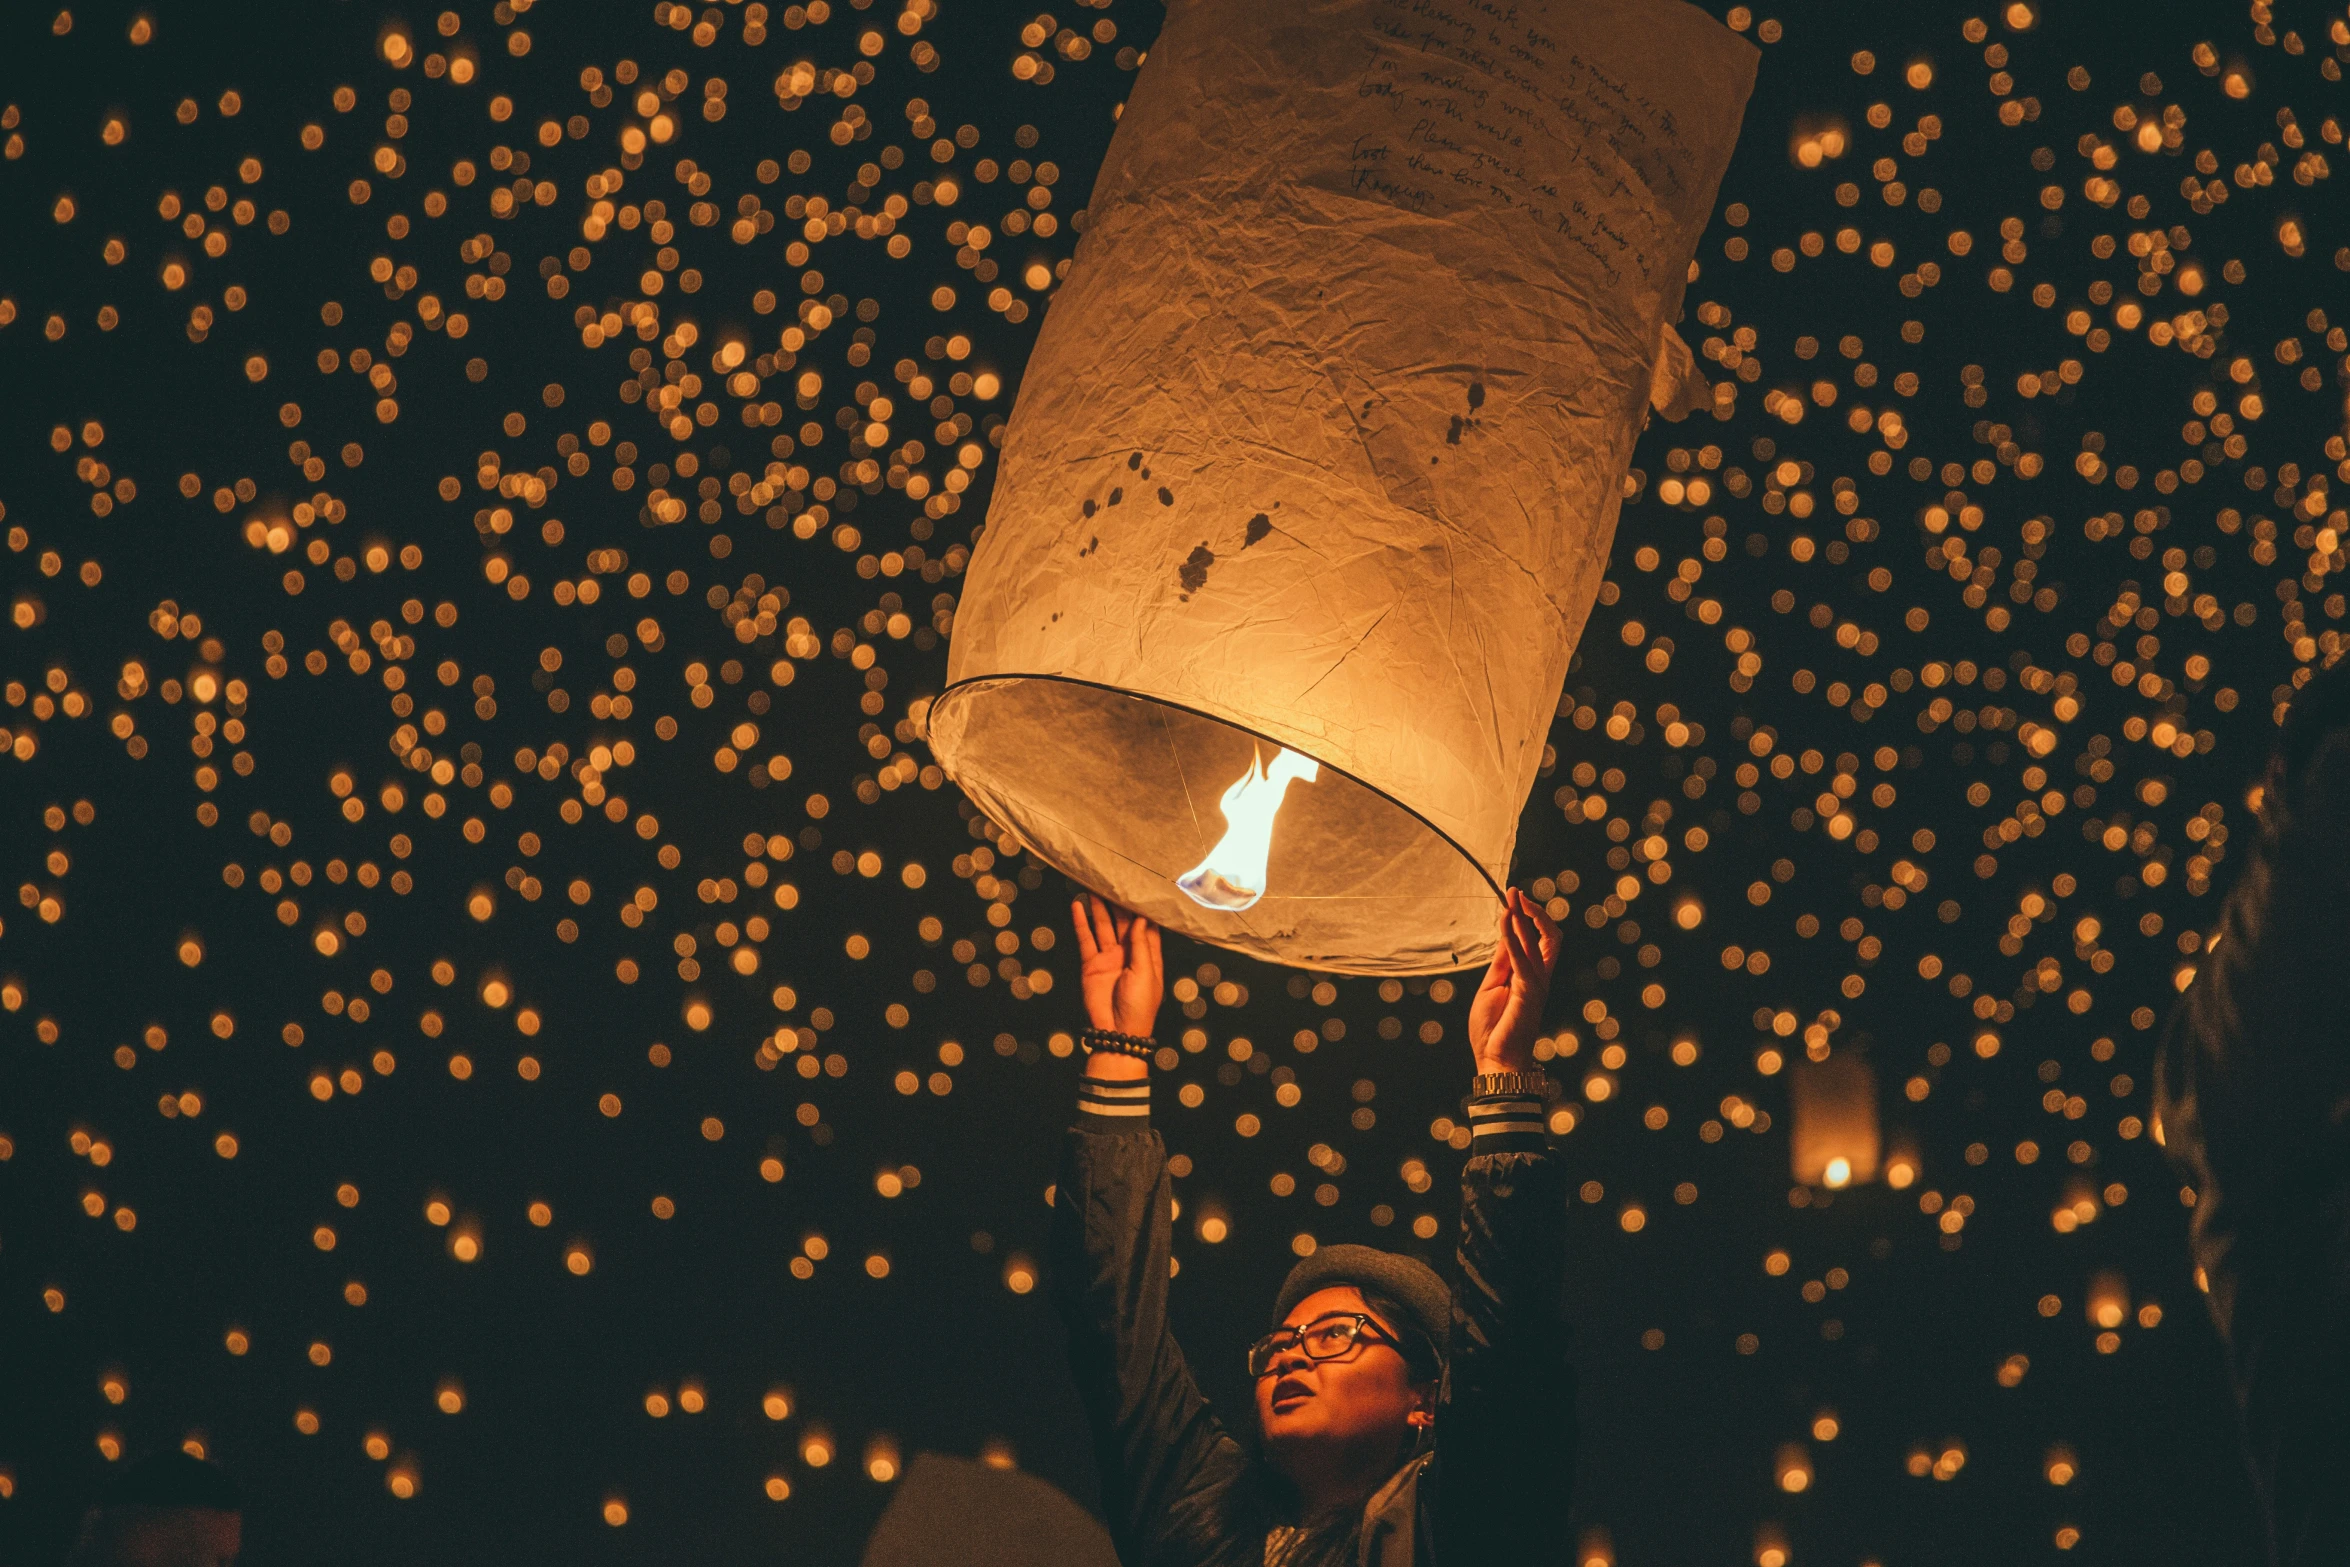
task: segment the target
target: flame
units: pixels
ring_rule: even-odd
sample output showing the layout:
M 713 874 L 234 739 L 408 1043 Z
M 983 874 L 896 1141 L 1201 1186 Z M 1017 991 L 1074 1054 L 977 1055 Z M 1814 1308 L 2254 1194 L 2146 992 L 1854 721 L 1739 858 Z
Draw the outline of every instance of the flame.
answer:
M 1201 906 L 1226 912 L 1250 908 L 1263 896 L 1273 823 L 1292 779 L 1311 783 L 1318 778 L 1318 763 L 1284 747 L 1268 770 L 1254 751 L 1248 768 L 1225 791 L 1219 804 L 1228 830 L 1202 862 L 1176 880 L 1179 888 Z

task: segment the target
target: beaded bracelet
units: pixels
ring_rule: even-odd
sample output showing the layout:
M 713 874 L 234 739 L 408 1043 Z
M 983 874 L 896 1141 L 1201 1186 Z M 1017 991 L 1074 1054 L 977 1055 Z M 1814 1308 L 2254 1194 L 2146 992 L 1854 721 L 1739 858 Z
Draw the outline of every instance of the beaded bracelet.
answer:
M 1088 1029 L 1079 1036 L 1079 1043 L 1089 1055 L 1098 1049 L 1148 1060 L 1157 1048 L 1155 1039 L 1110 1030 Z

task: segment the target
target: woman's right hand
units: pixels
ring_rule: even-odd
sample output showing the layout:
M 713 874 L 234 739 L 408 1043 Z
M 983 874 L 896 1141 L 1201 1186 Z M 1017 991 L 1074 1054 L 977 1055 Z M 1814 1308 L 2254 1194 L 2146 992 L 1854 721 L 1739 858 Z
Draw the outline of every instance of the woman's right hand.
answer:
M 1470 1005 L 1468 1030 L 1477 1073 L 1530 1072 L 1535 1066 L 1533 1043 L 1541 1024 L 1552 974 L 1563 944 L 1563 935 L 1541 906 L 1519 889 L 1511 888 L 1505 897 L 1498 921 L 1497 944 L 1492 963 Z
M 1089 1024 L 1092 1028 L 1146 1037 L 1152 1035 L 1164 990 L 1159 928 L 1147 918 L 1119 908 L 1090 893 L 1082 900 L 1072 900 L 1072 917 L 1082 961 L 1080 985 Z

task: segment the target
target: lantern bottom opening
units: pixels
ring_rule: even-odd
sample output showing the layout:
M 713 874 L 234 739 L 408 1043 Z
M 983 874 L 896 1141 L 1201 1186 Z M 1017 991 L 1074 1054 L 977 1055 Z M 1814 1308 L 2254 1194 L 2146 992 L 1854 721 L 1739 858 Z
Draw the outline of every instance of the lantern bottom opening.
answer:
M 1370 975 L 1445 973 L 1486 963 L 1493 949 L 1499 890 L 1470 854 L 1419 815 L 1295 741 L 1279 741 L 1181 704 L 1058 676 L 993 676 L 960 681 L 935 700 L 929 714 L 929 744 L 947 773 L 983 811 L 1048 863 L 1082 884 L 1172 929 L 1232 950 L 1313 970 Z M 1291 783 L 1274 824 L 1263 897 L 1243 911 L 1207 909 L 1178 890 L 1175 879 L 1199 863 L 1227 830 L 1219 800 L 1256 756 L 1270 763 L 1284 744 L 1322 764 L 1316 781 Z

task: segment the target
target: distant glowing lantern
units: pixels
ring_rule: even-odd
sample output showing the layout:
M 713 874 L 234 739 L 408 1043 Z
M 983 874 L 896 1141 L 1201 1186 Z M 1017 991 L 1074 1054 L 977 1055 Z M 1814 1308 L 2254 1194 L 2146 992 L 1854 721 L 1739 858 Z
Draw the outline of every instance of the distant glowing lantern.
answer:
M 2129 1292 L 2126 1278 L 2116 1271 L 2100 1271 L 2091 1279 L 2084 1303 L 2087 1315 L 2092 1325 L 2102 1330 L 2112 1330 L 2123 1326 L 2129 1314 Z
M 1873 1181 L 1878 1173 L 1881 1145 L 1874 1072 L 1859 1056 L 1846 1051 L 1795 1066 L 1792 1088 L 1793 1127 L 1791 1141 L 1793 1176 L 1800 1183 L 1834 1189 Z
M 868 1477 L 877 1482 L 886 1483 L 895 1480 L 901 1471 L 901 1460 L 897 1444 L 887 1437 L 876 1437 L 868 1444 L 865 1455 L 865 1466 Z
M 929 740 L 942 766 L 991 818 L 1076 880 L 1201 939 L 1282 962 L 1364 974 L 1435 973 L 1484 961 L 1522 807 L 1609 549 L 1633 443 L 1651 404 L 1677 417 L 1711 400 L 1673 323 L 1755 73 L 1756 50 L 1690 5 L 1633 0 L 1526 3 L 1508 13 L 1506 49 L 1437 28 L 1388 29 L 1380 1 L 1200 0 L 1173 10 L 1121 119 L 1089 205 L 1087 233 L 1028 363 L 954 630 L 948 688 L 929 710 Z M 1446 101 L 1485 107 L 1456 119 L 1426 85 L 1442 77 Z

